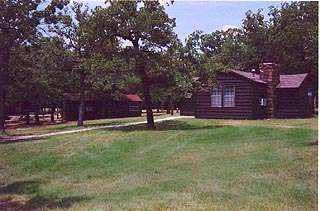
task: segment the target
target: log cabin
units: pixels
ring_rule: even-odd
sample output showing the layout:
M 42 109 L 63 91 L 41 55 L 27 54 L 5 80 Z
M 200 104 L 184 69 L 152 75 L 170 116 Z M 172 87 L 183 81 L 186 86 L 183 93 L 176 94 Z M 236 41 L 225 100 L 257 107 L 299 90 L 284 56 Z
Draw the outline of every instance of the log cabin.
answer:
M 308 73 L 298 74 L 280 74 L 279 65 L 272 63 L 263 63 L 259 65 L 259 75 L 253 72 L 249 72 L 233 70 L 225 73 L 219 73 L 216 78 L 217 82 L 214 87 L 204 86 L 190 98 L 181 103 L 181 115 L 193 115 L 197 118 L 249 119 L 280 118 L 302 118 L 311 117 L 314 112 L 314 93 L 312 87 L 311 79 Z
M 121 96 L 119 100 L 115 100 L 113 99 L 96 96 L 90 93 L 86 93 L 85 98 L 85 111 L 84 116 L 85 120 L 109 118 L 137 117 L 142 115 L 142 107 L 141 105 L 142 101 L 139 95 L 129 94 Z M 67 121 L 78 120 L 79 100 L 79 94 L 65 93 L 64 96 L 64 103 L 63 107 L 64 115 L 64 119 Z

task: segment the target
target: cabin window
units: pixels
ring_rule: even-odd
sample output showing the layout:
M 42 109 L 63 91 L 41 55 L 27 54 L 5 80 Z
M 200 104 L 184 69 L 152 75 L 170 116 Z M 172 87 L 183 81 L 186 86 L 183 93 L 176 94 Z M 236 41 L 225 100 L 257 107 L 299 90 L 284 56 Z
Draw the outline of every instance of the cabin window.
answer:
M 307 92 L 307 96 L 310 96 L 308 97 L 313 96 L 312 91 L 313 90 L 309 88 Z
M 224 87 L 223 94 L 223 106 L 226 107 L 234 107 L 235 105 L 235 88 L 233 87 Z
M 222 102 L 221 97 L 222 99 L 222 94 L 221 94 L 222 92 L 221 87 L 216 87 L 212 89 L 211 98 L 211 107 L 222 107 Z
M 261 106 L 267 106 L 267 99 L 265 98 L 261 98 L 260 103 Z
M 139 105 L 129 104 L 129 112 L 138 112 L 140 110 L 140 106 Z
M 86 106 L 86 111 L 89 112 L 93 112 L 93 110 L 94 110 L 92 106 Z

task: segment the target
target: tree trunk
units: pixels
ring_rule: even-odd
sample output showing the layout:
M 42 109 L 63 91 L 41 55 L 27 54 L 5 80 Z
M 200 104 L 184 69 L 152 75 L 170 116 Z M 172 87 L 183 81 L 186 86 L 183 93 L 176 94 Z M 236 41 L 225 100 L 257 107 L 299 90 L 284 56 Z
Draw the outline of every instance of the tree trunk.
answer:
M 0 82 L 0 133 L 4 132 L 5 130 L 5 94 L 4 85 L 3 87 L 1 80 Z
M 102 101 L 102 109 L 101 116 L 99 116 L 103 119 L 104 119 L 108 117 L 107 111 L 108 113 L 108 107 L 107 109 L 108 105 L 108 102 L 105 97 Z
M 164 109 L 164 104 L 162 100 L 161 102 L 161 103 L 160 107 L 161 105 L 160 110 L 162 113 Z
M 166 100 L 166 105 L 165 103 L 166 107 L 166 114 L 170 114 L 170 97 L 168 96 Z
M 40 107 L 36 106 L 35 117 L 35 124 L 38 125 L 40 124 L 39 113 L 39 108 Z
M 54 120 L 54 114 L 55 108 L 53 107 L 51 107 L 50 111 L 51 109 L 50 113 L 51 117 L 51 121 L 53 124 Z
M 60 111 L 60 119 L 62 119 L 63 121 L 64 117 L 64 113 L 65 115 L 64 111 L 64 107 L 62 107 Z
M 26 113 L 26 125 L 30 125 L 30 114 L 29 109 Z
M 10 56 L 10 52 L 8 51 L 5 52 L 4 48 L 3 50 L 2 48 L 2 53 L 0 56 L 0 133 L 5 131 L 5 111 L 6 93 L 6 89 L 8 73 L 9 64 Z
M 135 39 L 137 40 L 132 41 L 132 43 L 136 52 L 135 62 L 136 61 L 135 66 L 135 70 L 139 73 L 142 83 L 143 92 L 145 103 L 147 114 L 147 128 L 153 129 L 154 128 L 155 128 L 153 115 L 152 106 L 152 100 L 150 92 L 150 85 L 149 78 L 146 72 L 146 62 L 141 54 L 141 52 L 139 48 L 139 39 Z
M 60 114 L 59 108 L 57 108 L 56 117 L 56 119 L 59 119 L 59 112 Z
M 82 71 L 80 74 L 80 95 L 79 102 L 80 100 L 79 108 L 78 117 L 77 126 L 83 126 L 84 115 L 85 103 L 85 97 L 84 95 L 85 89 L 84 85 L 85 75 Z
M 68 103 L 66 97 L 64 97 L 63 104 L 63 120 L 67 122 L 68 121 L 69 121 L 70 116 L 68 107 Z
M 145 100 L 145 104 L 147 113 L 147 128 L 153 129 L 154 127 L 155 129 L 153 113 L 152 108 L 152 104 L 150 92 L 150 88 L 149 84 L 143 84 L 143 92 Z
M 174 108 L 173 99 L 171 95 L 170 98 L 170 114 L 173 115 L 174 115 Z

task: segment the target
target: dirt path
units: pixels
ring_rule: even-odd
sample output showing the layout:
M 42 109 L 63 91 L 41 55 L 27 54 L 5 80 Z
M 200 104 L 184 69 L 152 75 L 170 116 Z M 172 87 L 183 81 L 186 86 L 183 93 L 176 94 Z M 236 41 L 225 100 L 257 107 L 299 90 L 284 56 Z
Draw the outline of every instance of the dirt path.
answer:
M 21 140 L 34 139 L 42 138 L 60 135 L 75 133 L 88 131 L 100 129 L 116 128 L 132 126 L 136 125 L 145 124 L 148 122 L 146 121 L 142 121 L 140 122 L 136 122 L 128 123 L 117 125 L 112 125 L 100 126 L 92 127 L 81 129 L 72 130 L 55 132 L 44 134 L 34 135 L 30 135 L 10 136 L 1 136 L 0 139 L 0 143 L 3 142 L 8 142 L 12 141 L 13 142 Z M 165 121 L 178 119 L 183 118 L 191 118 L 193 117 L 185 116 L 175 116 L 173 117 L 168 117 L 154 120 L 154 122 L 160 122 Z

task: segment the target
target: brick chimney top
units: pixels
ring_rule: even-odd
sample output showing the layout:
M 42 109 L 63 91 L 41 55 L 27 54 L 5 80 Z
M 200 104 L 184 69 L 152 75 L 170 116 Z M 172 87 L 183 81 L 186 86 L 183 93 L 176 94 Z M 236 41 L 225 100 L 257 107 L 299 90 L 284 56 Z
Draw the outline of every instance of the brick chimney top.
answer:
M 271 82 L 275 86 L 280 83 L 280 76 L 279 65 L 275 63 L 262 63 L 259 65 L 260 73 L 260 79 L 269 83 Z

